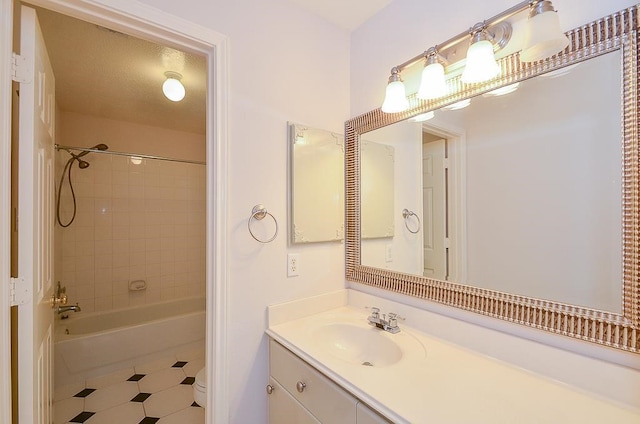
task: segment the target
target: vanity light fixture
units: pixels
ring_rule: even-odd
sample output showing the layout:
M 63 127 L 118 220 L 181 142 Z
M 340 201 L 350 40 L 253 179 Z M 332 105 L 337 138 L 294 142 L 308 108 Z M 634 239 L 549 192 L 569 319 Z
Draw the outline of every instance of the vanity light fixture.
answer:
M 471 31 L 471 42 L 467 52 L 465 67 L 461 77 L 462 82 L 469 84 L 479 83 L 487 81 L 497 77 L 500 73 L 500 68 L 496 61 L 494 54 L 494 48 L 489 36 L 483 23 L 479 23 L 474 26 Z
M 469 106 L 471 102 L 471 101 L 470 97 L 461 101 L 442 107 L 442 109 L 447 110 L 459 110 L 465 108 Z
M 391 72 L 392 72 L 387 84 L 385 99 L 381 108 L 382 111 L 386 113 L 396 113 L 404 111 L 410 107 L 407 98 L 404 84 L 400 76 L 400 70 L 397 68 L 393 68 Z
M 446 71 L 454 68 L 450 62 L 445 70 L 442 60 L 451 60 L 459 48 L 471 37 L 471 43 L 467 52 L 466 63 L 460 79 L 464 84 L 477 84 L 496 78 L 500 72 L 500 67 L 495 58 L 495 52 L 506 46 L 510 39 L 512 29 L 507 20 L 515 15 L 528 10 L 525 46 L 520 55 L 520 61 L 527 62 L 541 60 L 560 52 L 568 46 L 569 40 L 560 28 L 557 13 L 549 0 L 525 0 L 489 19 L 475 25 L 469 30 L 433 47 L 409 60 L 392 68 L 387 87 L 386 94 L 381 110 L 386 113 L 398 113 L 409 109 L 409 103 L 406 97 L 405 87 L 400 77 L 401 72 L 409 67 L 426 60 L 425 67 L 422 73 L 422 80 L 416 97 L 420 99 L 431 100 L 449 95 L 446 80 Z
M 169 71 L 164 73 L 166 79 L 162 86 L 162 90 L 166 98 L 172 101 L 177 102 L 181 101 L 186 95 L 185 88 L 181 82 L 182 75 L 176 72 Z
M 517 90 L 520 84 L 519 82 L 513 84 L 505 86 L 489 92 L 483 94 L 482 96 L 485 97 L 489 97 L 502 96 L 513 92 Z
M 416 96 L 421 99 L 433 99 L 445 96 L 448 92 L 445 76 L 445 72 L 444 67 L 439 58 L 438 53 L 435 47 L 431 47 L 426 53 L 426 57 L 425 66 L 422 74 L 420 87 Z
M 520 60 L 523 62 L 534 62 L 553 55 L 565 49 L 569 44 L 569 39 L 561 29 L 558 15 L 550 1 L 544 0 L 538 0 L 531 6 L 525 32 L 523 48 L 520 54 Z
M 426 121 L 432 119 L 435 115 L 433 111 L 430 111 L 425 113 L 417 115 L 407 120 L 410 122 L 413 122 L 417 123 Z

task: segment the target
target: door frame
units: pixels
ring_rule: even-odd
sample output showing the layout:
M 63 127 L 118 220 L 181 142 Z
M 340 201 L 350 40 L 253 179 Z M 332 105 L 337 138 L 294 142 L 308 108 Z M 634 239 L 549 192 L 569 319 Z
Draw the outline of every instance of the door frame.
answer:
M 29 0 L 32 4 L 142 38 L 206 56 L 208 77 L 206 126 L 207 194 L 207 228 L 206 234 L 207 257 L 206 288 L 207 304 L 206 323 L 207 381 L 215 382 L 207 393 L 207 401 L 211 408 L 206 408 L 207 423 L 225 423 L 229 421 L 227 355 L 228 299 L 228 241 L 227 226 L 228 170 L 229 42 L 227 37 L 208 28 L 201 26 L 147 5 L 127 0 Z M 0 246 L 0 346 L 0 422 L 11 422 L 10 321 L 9 295 L 11 215 L 10 211 L 11 127 L 11 59 L 13 32 L 13 0 L 0 0 L 0 59 L 0 156 Z
M 11 105 L 12 101 L 11 54 L 12 49 L 13 13 L 12 0 L 0 0 L 0 126 L 0 306 L 0 366 L 0 422 L 10 423 L 12 418 L 11 411 L 11 330 L 10 326 L 11 320 L 9 286 L 11 271 L 11 248 L 10 244 L 11 236 Z

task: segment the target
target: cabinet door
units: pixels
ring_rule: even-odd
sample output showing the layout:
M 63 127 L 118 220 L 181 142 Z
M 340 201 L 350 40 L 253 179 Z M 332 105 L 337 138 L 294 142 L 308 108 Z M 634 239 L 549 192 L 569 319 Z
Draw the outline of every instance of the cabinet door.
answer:
M 391 422 L 386 419 L 382 416 L 368 407 L 365 403 L 360 402 L 357 404 L 356 415 L 356 424 L 390 424 Z
M 284 347 L 272 340 L 270 344 L 270 366 L 271 376 L 278 382 L 317 419 L 324 424 L 354 424 L 356 420 L 356 399 L 319 372 Z M 299 388 L 299 384 L 304 386 Z
M 270 377 L 270 384 L 273 388 L 273 392 L 269 396 L 269 424 L 321 424 L 308 411 L 285 390 L 277 381 Z

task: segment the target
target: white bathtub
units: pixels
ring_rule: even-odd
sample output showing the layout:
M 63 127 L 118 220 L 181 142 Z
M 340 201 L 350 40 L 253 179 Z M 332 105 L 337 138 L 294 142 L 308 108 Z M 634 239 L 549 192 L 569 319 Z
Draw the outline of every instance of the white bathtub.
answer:
M 81 381 L 88 378 L 134 366 L 143 361 L 147 361 L 155 357 L 167 356 L 187 347 L 204 346 L 205 330 L 205 298 L 198 297 L 110 311 L 91 313 L 70 313 L 69 319 L 59 321 L 56 325 L 54 341 L 55 371 L 55 385 L 60 386 Z

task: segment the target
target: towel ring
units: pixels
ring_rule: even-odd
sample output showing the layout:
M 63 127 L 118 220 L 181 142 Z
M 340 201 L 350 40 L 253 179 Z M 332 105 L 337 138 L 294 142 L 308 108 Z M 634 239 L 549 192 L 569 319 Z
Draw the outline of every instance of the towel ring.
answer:
M 402 215 L 404 219 L 404 222 L 405 226 L 410 233 L 415 234 L 419 232 L 421 228 L 421 222 L 419 217 L 414 212 L 409 210 L 405 208 L 402 212 Z M 414 216 L 418 223 L 417 228 L 415 231 L 411 229 L 408 223 L 411 216 Z
M 268 212 L 265 206 L 261 204 L 253 206 L 250 217 L 248 221 L 248 229 L 252 237 L 257 241 L 261 243 L 268 243 L 272 241 L 277 237 L 278 233 L 278 224 L 276 218 L 272 214 Z M 273 220 L 275 225 L 275 232 L 272 237 L 267 240 L 262 240 L 257 237 L 253 232 L 251 228 L 252 220 L 256 220 L 259 221 L 265 218 L 268 214 Z

